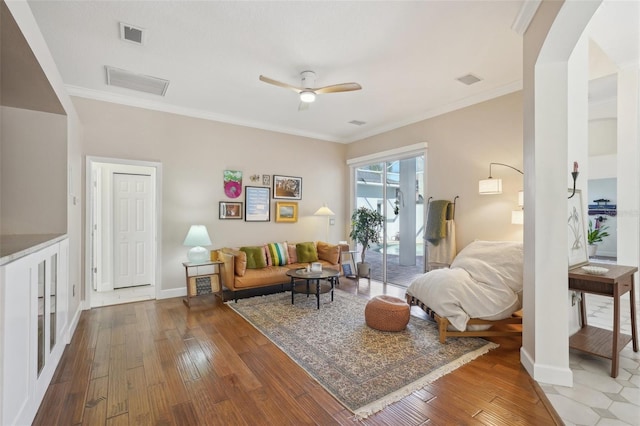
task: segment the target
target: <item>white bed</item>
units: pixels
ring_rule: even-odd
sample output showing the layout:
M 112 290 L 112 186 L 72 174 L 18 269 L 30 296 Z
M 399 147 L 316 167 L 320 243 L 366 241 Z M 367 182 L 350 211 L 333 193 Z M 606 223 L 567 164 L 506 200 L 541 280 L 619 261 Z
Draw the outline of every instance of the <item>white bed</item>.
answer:
M 442 343 L 449 336 L 489 336 L 494 335 L 521 334 L 521 329 L 502 328 L 499 332 L 490 327 L 499 324 L 521 324 L 522 291 L 523 281 L 523 247 L 521 242 L 497 241 L 475 241 L 463 249 L 454 259 L 450 268 L 433 270 L 416 279 L 407 290 L 407 303 L 418 305 L 434 318 L 439 324 Z

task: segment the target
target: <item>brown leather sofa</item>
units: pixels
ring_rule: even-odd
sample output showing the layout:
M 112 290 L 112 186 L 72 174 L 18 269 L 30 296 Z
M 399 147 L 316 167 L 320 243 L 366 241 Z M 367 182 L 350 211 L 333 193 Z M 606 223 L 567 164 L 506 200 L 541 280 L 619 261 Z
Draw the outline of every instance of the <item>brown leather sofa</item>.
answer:
M 307 261 L 299 262 L 295 255 L 288 258 L 288 263 L 281 265 L 267 265 L 263 267 L 247 267 L 247 253 L 241 249 L 229 248 L 215 249 L 211 256 L 223 262 L 223 268 L 221 269 L 222 283 L 225 288 L 233 292 L 233 298 L 237 300 L 238 291 L 278 285 L 284 285 L 290 283 L 290 279 L 286 274 L 287 270 L 304 268 L 310 263 Z M 317 257 L 317 262 L 321 263 L 323 268 L 330 268 L 342 273 L 340 252 L 349 250 L 348 245 L 336 245 L 319 241 L 313 243 Z M 287 244 L 288 252 L 292 253 L 291 245 L 296 246 L 298 244 Z M 311 243 L 298 243 L 308 245 Z

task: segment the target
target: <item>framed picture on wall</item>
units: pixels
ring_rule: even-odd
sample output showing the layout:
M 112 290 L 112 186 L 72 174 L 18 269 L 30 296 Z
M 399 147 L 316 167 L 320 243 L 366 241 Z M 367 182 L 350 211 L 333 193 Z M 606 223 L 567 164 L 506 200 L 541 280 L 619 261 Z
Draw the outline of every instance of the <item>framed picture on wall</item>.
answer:
M 243 202 L 219 202 L 219 219 L 243 219 Z
M 245 222 L 251 222 L 270 221 L 270 188 L 261 187 L 245 186 Z
M 302 197 L 302 177 L 297 177 L 274 175 L 273 178 L 273 199 L 283 199 L 300 200 Z
M 567 215 L 568 219 L 568 259 L 569 269 L 589 263 L 587 243 L 586 232 L 582 200 L 581 190 L 576 190 L 574 195 L 568 199 L 568 211 Z M 569 189 L 569 196 L 574 190 Z
M 298 202 L 276 202 L 276 222 L 286 222 L 290 223 L 297 222 L 298 218 Z

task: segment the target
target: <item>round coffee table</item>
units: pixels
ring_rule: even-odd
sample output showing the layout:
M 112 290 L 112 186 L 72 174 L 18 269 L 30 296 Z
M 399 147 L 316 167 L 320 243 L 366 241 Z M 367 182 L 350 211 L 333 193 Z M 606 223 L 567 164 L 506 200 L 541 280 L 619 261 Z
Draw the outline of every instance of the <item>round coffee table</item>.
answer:
M 331 292 L 331 301 L 333 301 L 333 295 L 335 284 L 339 276 L 339 271 L 331 269 L 323 269 L 321 272 L 308 272 L 304 269 L 293 269 L 286 272 L 286 275 L 291 278 L 291 284 L 292 304 L 294 304 L 294 296 L 296 292 L 316 295 L 317 303 L 317 309 L 320 309 L 320 293 Z M 323 288 L 319 280 L 326 280 L 328 285 Z M 301 281 L 303 280 L 306 282 L 298 285 L 294 282 L 297 280 Z

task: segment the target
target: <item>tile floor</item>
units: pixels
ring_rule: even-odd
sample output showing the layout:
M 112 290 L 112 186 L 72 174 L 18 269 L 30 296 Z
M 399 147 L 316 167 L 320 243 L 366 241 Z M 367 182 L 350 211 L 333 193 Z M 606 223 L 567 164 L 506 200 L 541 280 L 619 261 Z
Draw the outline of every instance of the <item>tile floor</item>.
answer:
M 633 352 L 631 341 L 620 353 L 619 374 L 615 379 L 610 376 L 611 361 L 570 349 L 570 367 L 573 372 L 574 385 L 572 388 L 539 383 L 546 395 L 567 426 L 580 425 L 640 425 L 640 352 Z M 588 315 L 587 320 L 589 324 L 612 330 L 613 307 L 612 298 L 588 294 L 586 299 Z M 621 331 L 626 334 L 631 334 L 631 325 L 628 293 L 621 298 Z M 640 314 L 640 303 L 636 302 L 636 312 Z

